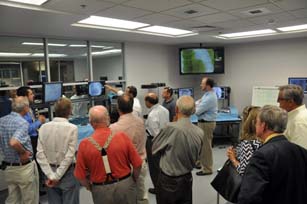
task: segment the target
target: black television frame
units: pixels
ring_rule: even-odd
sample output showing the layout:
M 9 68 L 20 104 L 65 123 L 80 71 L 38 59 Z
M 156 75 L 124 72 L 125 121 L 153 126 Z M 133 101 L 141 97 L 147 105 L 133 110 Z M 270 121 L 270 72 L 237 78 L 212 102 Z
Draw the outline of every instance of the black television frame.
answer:
M 178 88 L 178 98 L 181 97 L 179 93 L 180 93 L 180 90 L 189 89 L 193 90 L 192 91 L 192 93 L 191 97 L 194 98 L 194 88 L 192 87 L 184 87 L 182 88 Z
M 208 74 L 224 74 L 225 72 L 225 49 L 224 47 L 220 47 L 216 46 L 217 47 L 189 47 L 179 48 L 179 55 L 178 53 L 179 59 L 179 71 L 180 75 L 191 75 Z M 182 50 L 186 50 L 187 49 L 212 49 L 216 50 L 218 49 L 222 50 L 222 62 L 221 62 L 223 67 L 223 71 L 221 72 L 204 73 L 182 73 L 181 68 L 182 68 L 181 65 L 181 54 Z
M 305 80 L 306 82 L 306 87 L 302 87 L 304 94 L 307 94 L 307 77 L 289 77 L 288 80 L 288 84 L 292 84 L 294 83 L 291 83 L 291 80 Z M 294 85 L 298 85 L 296 84 L 294 84 Z
M 104 84 L 105 86 L 105 81 L 103 80 L 98 80 L 94 81 L 89 81 L 88 84 L 88 96 L 91 97 L 99 97 L 105 95 L 105 89 Z M 90 95 L 90 84 L 93 83 L 97 83 L 97 82 L 101 83 L 101 84 L 103 88 L 103 89 L 100 95 L 98 96 L 94 96 Z
M 62 97 L 63 93 L 63 82 L 61 81 L 57 81 L 59 82 L 44 82 L 42 85 L 42 99 L 43 103 L 49 103 L 47 104 L 52 103 L 53 103 L 57 101 L 58 99 Z M 48 84 L 61 84 L 61 92 L 60 96 L 57 100 L 47 101 L 46 100 L 46 85 L 50 85 Z

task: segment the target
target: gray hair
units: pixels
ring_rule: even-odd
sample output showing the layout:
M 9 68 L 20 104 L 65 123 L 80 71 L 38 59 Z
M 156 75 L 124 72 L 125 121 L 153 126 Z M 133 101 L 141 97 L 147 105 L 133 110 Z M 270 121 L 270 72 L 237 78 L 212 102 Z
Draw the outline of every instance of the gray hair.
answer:
M 302 105 L 304 96 L 303 90 L 300 86 L 296 85 L 287 85 L 279 87 L 279 92 L 280 90 L 283 94 L 283 98 L 287 100 L 293 100 L 296 105 Z
M 288 115 L 286 111 L 276 106 L 270 105 L 265 105 L 265 106 L 261 108 L 259 113 L 258 116 L 261 122 L 264 122 L 267 126 L 268 129 L 277 133 L 282 133 L 285 131 L 287 124 L 288 119 Z
M 89 111 L 89 116 L 90 122 L 97 123 L 105 123 L 108 127 L 110 123 L 110 119 L 109 114 L 107 110 L 104 106 L 93 106 Z
M 181 113 L 186 116 L 189 116 L 195 113 L 195 104 L 194 99 L 190 96 L 182 96 L 177 100 L 176 105 L 180 113 Z
M 22 113 L 20 112 L 24 111 L 25 106 L 26 107 L 29 107 L 29 102 L 27 97 L 21 96 L 17 96 L 19 97 L 14 98 L 12 104 L 12 111 L 19 113 Z

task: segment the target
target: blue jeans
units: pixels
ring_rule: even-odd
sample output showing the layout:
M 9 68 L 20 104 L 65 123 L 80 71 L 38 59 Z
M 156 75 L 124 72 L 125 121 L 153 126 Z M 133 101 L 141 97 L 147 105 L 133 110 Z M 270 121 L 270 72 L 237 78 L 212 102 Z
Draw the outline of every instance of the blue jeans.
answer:
M 47 188 L 48 199 L 48 203 L 51 204 L 79 204 L 79 192 L 80 186 L 78 182 L 75 178 L 73 174 L 74 169 L 73 167 L 69 167 L 69 168 L 60 181 L 59 184 L 52 188 Z

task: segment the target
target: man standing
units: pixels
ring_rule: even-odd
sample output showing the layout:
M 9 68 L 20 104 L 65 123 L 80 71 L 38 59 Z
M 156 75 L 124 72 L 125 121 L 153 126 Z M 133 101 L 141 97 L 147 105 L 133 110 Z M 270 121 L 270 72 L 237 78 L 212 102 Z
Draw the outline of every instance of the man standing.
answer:
M 264 143 L 253 155 L 246 170 L 242 183 L 238 199 L 238 204 L 287 204 L 291 203 L 300 204 L 305 204 L 307 200 L 307 151 L 303 148 L 295 144 L 289 142 L 283 134 L 287 124 L 287 115 L 286 111 L 274 106 L 267 105 L 262 108 L 257 116 L 256 125 L 256 133 L 257 137 L 261 138 Z
M 70 100 L 66 98 L 61 98 L 56 103 L 54 109 L 56 117 L 52 121 L 42 125 L 39 131 L 40 136 L 38 142 L 36 159 L 47 178 L 46 185 L 47 183 L 48 203 L 51 204 L 79 204 L 79 184 L 73 175 L 75 155 L 78 138 L 78 130 L 76 125 L 69 123 L 68 119 L 72 111 L 72 105 Z
M 303 147 L 307 150 L 307 109 L 303 103 L 304 95 L 303 91 L 301 87 L 296 85 L 287 85 L 285 86 L 281 86 L 279 89 L 278 101 L 281 108 L 285 109 L 288 113 L 288 122 L 287 127 L 284 133 L 288 140 Z
M 145 97 L 145 104 L 148 109 L 149 107 L 149 111 L 147 119 L 145 122 L 145 126 L 147 135 L 146 146 L 147 157 L 150 175 L 154 188 L 149 188 L 149 192 L 155 194 L 156 192 L 155 190 L 157 183 L 159 172 L 159 158 L 155 156 L 152 155 L 152 141 L 155 136 L 159 133 L 162 128 L 166 126 L 166 125 L 169 121 L 169 111 L 158 103 L 159 102 L 158 97 L 155 93 L 148 93 Z
M 35 117 L 36 117 L 31 108 L 28 113 L 25 116 L 24 114 L 24 118 L 29 124 L 29 128 L 28 132 L 30 136 L 32 145 L 33 147 L 34 155 L 33 155 L 35 159 L 37 146 L 38 135 L 38 131 L 37 131 L 42 124 L 45 123 L 46 119 L 45 116 L 41 115 L 39 115 L 37 121 Z M 28 98 L 30 104 L 33 103 L 34 103 L 34 98 L 35 96 L 33 92 L 30 87 L 24 86 L 17 89 L 17 96 L 23 96 Z
M 134 101 L 133 106 L 133 114 L 137 116 L 142 118 L 142 108 L 140 102 L 138 98 L 136 98 L 137 94 L 137 90 L 135 86 L 128 86 L 125 90 L 125 92 L 124 92 L 121 90 L 116 88 L 109 85 L 105 85 L 105 88 L 115 93 L 119 96 L 124 94 L 124 93 L 128 95 L 133 98 Z
M 107 109 L 103 106 L 93 106 L 89 112 L 89 121 L 95 131 L 91 137 L 83 139 L 80 144 L 78 150 L 76 167 L 74 172 L 75 176 L 80 182 L 85 187 L 92 192 L 93 200 L 95 204 L 101 203 L 114 204 L 123 203 L 132 204 L 136 204 L 136 182 L 142 165 L 142 161 L 130 139 L 125 133 L 119 132 L 115 134 L 108 128 L 110 119 Z M 133 175 L 131 178 L 131 165 L 133 168 Z
M 23 117 L 29 110 L 29 100 L 25 97 L 18 97 L 13 100 L 12 107 L 12 112 L 8 115 L 5 116 L 0 119 L 0 150 L 3 156 L 2 168 L 6 168 L 4 172 L 5 179 L 8 185 L 8 196 L 5 203 L 22 203 L 37 204 L 39 201 L 39 186 L 37 165 L 32 159 L 33 152 L 30 138 L 28 134 L 28 127 L 29 125 Z
M 146 156 L 145 143 L 145 129 L 143 120 L 139 117 L 132 114 L 133 108 L 133 98 L 125 94 L 118 97 L 117 100 L 118 110 L 120 117 L 117 123 L 110 124 L 110 128 L 113 134 L 118 132 L 122 132 L 126 133 L 129 138 L 130 138 L 143 162 L 141 171 L 139 176 L 137 180 L 137 204 L 148 204 L 148 200 L 147 193 L 145 189 L 145 179 L 147 172 Z
M 203 92 L 205 92 L 201 99 L 196 102 L 196 111 L 195 113 L 198 117 L 198 126 L 202 129 L 204 133 L 203 138 L 203 144 L 200 159 L 201 170 L 195 174 L 201 176 L 205 175 L 209 175 L 213 172 L 212 168 L 213 164 L 212 147 L 213 132 L 215 128 L 216 124 L 215 120 L 217 115 L 217 97 L 213 89 L 214 83 L 213 79 L 207 78 L 203 78 L 200 85 Z
M 161 173 L 160 173 L 157 186 L 157 204 L 192 204 L 192 176 L 191 172 L 200 155 L 202 144 L 203 130 L 192 124 L 189 117 L 195 112 L 195 103 L 192 97 L 188 96 L 182 96 L 177 100 L 176 111 L 177 121 L 169 124 L 164 128 L 161 131 L 153 140 L 153 154 L 157 154 L 161 155 L 160 164 Z
M 176 112 L 175 114 L 176 101 L 173 97 L 173 89 L 169 87 L 166 87 L 163 89 L 162 96 L 164 100 L 162 104 L 162 106 L 166 108 L 167 109 L 168 109 L 170 117 L 169 117 L 170 119 L 169 120 L 170 122 L 174 121 L 174 116 L 175 118 Z

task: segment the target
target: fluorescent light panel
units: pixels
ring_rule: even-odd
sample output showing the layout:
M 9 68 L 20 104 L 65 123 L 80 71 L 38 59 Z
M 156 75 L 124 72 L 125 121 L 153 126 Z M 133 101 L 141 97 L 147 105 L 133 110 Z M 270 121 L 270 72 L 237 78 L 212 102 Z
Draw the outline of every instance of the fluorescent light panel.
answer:
M 261 30 L 249 31 L 243 32 L 231 33 L 218 35 L 221 37 L 230 38 L 247 37 L 254 37 L 259 35 L 263 35 L 276 33 L 276 31 L 269 29 L 263 29 L 265 30 Z
M 102 26 L 118 28 L 129 29 L 135 29 L 147 26 L 149 26 L 149 24 L 142 23 L 138 22 L 131 21 L 118 19 L 105 17 L 94 16 L 90 16 L 90 17 L 80 21 L 77 23 L 86 24 Z
M 21 44 L 26 45 L 32 45 L 43 46 L 44 44 L 43 43 L 29 42 L 24 42 Z M 63 44 L 53 43 L 48 43 L 48 46 L 62 47 L 67 46 L 67 44 Z
M 301 24 L 303 25 L 299 25 L 284 27 L 276 28 L 279 30 L 284 32 L 291 31 L 306 30 L 307 28 L 307 24 Z
M 73 44 L 69 45 L 69 47 L 87 47 L 87 45 L 77 44 Z
M 113 49 L 111 50 L 102 51 L 96 52 L 92 52 L 93 57 L 94 56 L 101 55 L 113 54 L 117 53 L 121 53 L 121 49 Z
M 32 54 L 30 53 L 19 53 L 5 52 L 0 52 L 0 57 L 19 57 L 28 56 Z
M 172 35 L 176 36 L 179 35 L 184 35 L 189 34 L 194 32 L 186 30 L 174 28 L 161 26 L 149 26 L 151 27 L 147 27 L 139 29 L 138 30 L 150 32 L 157 33 Z
M 21 3 L 35 5 L 41 5 L 47 1 L 48 0 L 7 0 L 9 1 Z
M 49 57 L 64 57 L 68 55 L 65 54 L 49 54 Z M 44 53 L 34 53 L 30 56 L 37 57 L 43 57 L 44 55 Z

